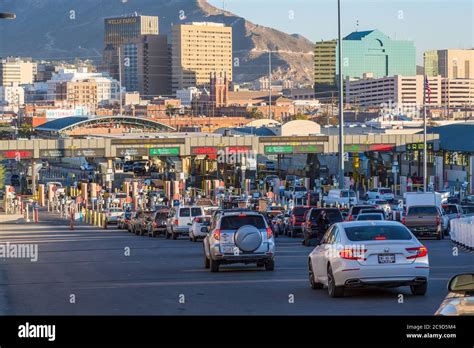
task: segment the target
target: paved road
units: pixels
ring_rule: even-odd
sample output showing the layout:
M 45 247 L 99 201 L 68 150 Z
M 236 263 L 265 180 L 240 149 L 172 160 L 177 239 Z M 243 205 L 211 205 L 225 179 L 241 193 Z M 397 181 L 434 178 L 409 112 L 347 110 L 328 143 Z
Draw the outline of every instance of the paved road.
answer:
M 71 232 L 65 220 L 50 216 L 39 225 L 0 224 L 0 243 L 38 243 L 39 257 L 37 262 L 23 259 L 0 258 L 0 314 L 44 315 L 49 314 L 98 314 L 147 315 L 172 314 L 263 315 L 270 314 L 293 315 L 343 315 L 347 314 L 392 315 L 432 315 L 446 294 L 446 284 L 450 276 L 459 272 L 473 271 L 474 253 L 459 252 L 459 256 L 453 256 L 451 241 L 425 241 L 429 251 L 432 268 L 429 289 L 426 297 L 413 297 L 408 288 L 350 291 L 345 298 L 333 299 L 329 297 L 326 290 L 311 290 L 307 278 L 307 259 L 310 249 L 302 246 L 299 240 L 280 237 L 277 241 L 276 271 L 268 272 L 251 265 L 246 266 L 236 265 L 222 267 L 220 273 L 211 273 L 203 267 L 202 243 L 193 243 L 184 239 L 174 241 L 161 238 L 138 237 L 125 231 L 113 229 L 103 230 L 88 226 L 81 226 Z M 404 303 L 398 303 L 398 294 L 404 294 Z M 125 255 L 125 248 L 130 248 L 130 256 Z M 75 303 L 70 303 L 71 295 L 75 295 Z M 294 303 L 289 303 L 290 295 L 294 296 Z M 184 303 L 180 303 L 180 295 L 184 295 Z

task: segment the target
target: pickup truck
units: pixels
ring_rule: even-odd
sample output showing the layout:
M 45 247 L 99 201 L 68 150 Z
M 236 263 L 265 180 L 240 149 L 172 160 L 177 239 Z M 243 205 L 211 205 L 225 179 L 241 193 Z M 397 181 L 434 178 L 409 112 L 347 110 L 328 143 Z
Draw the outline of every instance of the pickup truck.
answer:
M 416 237 L 435 237 L 439 240 L 444 238 L 444 234 L 442 229 L 441 212 L 437 206 L 431 205 L 417 205 L 408 207 L 406 215 L 402 219 L 402 223 L 408 228 L 409 228 Z

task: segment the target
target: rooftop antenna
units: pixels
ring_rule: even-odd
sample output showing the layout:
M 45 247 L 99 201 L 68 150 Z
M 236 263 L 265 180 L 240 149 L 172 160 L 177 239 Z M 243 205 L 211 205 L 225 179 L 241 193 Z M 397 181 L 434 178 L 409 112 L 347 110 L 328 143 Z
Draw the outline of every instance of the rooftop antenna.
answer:
M 356 30 L 354 31 L 358 32 L 359 25 L 359 21 L 357 18 L 356 23 Z

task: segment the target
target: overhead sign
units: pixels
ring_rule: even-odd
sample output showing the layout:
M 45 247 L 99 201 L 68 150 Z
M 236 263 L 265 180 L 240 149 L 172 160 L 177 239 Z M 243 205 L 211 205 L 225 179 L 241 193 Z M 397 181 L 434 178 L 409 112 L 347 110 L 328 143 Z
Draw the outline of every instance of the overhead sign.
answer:
M 264 148 L 264 152 L 267 154 L 292 154 L 293 152 L 293 146 L 287 145 L 285 146 L 265 146 Z
M 216 155 L 218 151 L 218 147 L 191 147 L 191 154 L 194 155 Z
M 309 153 L 320 153 L 324 152 L 324 146 L 322 145 L 297 145 L 299 146 L 294 146 L 294 153 L 304 153 L 302 154 Z
M 329 136 L 276 136 L 274 137 L 262 137 L 258 140 L 262 143 L 271 143 L 292 142 L 328 142 L 329 140 Z
M 345 144 L 344 148 L 345 152 L 356 153 L 371 152 L 369 151 L 387 152 L 394 151 L 395 149 L 395 145 L 391 144 Z
M 150 150 L 149 154 L 153 156 L 179 156 L 180 152 L 180 148 L 178 147 L 170 147 L 168 148 L 150 148 Z
M 424 143 L 412 143 L 406 145 L 406 150 L 409 151 L 415 151 L 424 150 Z M 434 150 L 434 144 L 432 143 L 427 143 L 427 149 L 430 150 Z
M 266 154 L 298 154 L 317 153 L 321 153 L 325 150 L 323 145 L 284 145 L 282 146 L 264 146 L 264 150 Z
M 61 149 L 54 149 L 52 150 L 41 150 L 40 153 L 39 157 L 42 158 L 58 158 L 65 157 L 65 150 Z
M 116 151 L 117 155 L 125 157 L 128 156 L 145 156 L 149 155 L 149 150 L 146 148 L 127 148 L 123 149 L 117 149 Z
M 0 153 L 1 157 L 9 159 L 15 159 L 19 160 L 22 159 L 28 159 L 33 158 L 33 151 L 27 151 L 23 150 L 19 151 L 15 150 L 7 150 L 5 151 L 1 151 Z

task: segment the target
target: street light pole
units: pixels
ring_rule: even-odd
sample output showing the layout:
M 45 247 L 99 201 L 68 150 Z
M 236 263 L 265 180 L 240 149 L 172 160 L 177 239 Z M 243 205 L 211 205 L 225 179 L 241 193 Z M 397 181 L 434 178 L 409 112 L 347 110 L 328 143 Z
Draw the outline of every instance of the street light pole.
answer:
M 271 107 L 272 103 L 271 98 L 272 100 L 272 85 L 271 87 L 272 81 L 272 69 L 271 54 L 271 50 L 269 50 L 269 77 L 268 75 L 269 83 L 269 119 L 272 119 L 272 109 Z
M 343 103 L 343 83 L 342 60 L 342 48 L 341 25 L 341 0 L 338 0 L 338 58 L 339 80 L 339 188 L 342 189 L 344 188 L 344 132 L 343 128 L 344 126 Z

